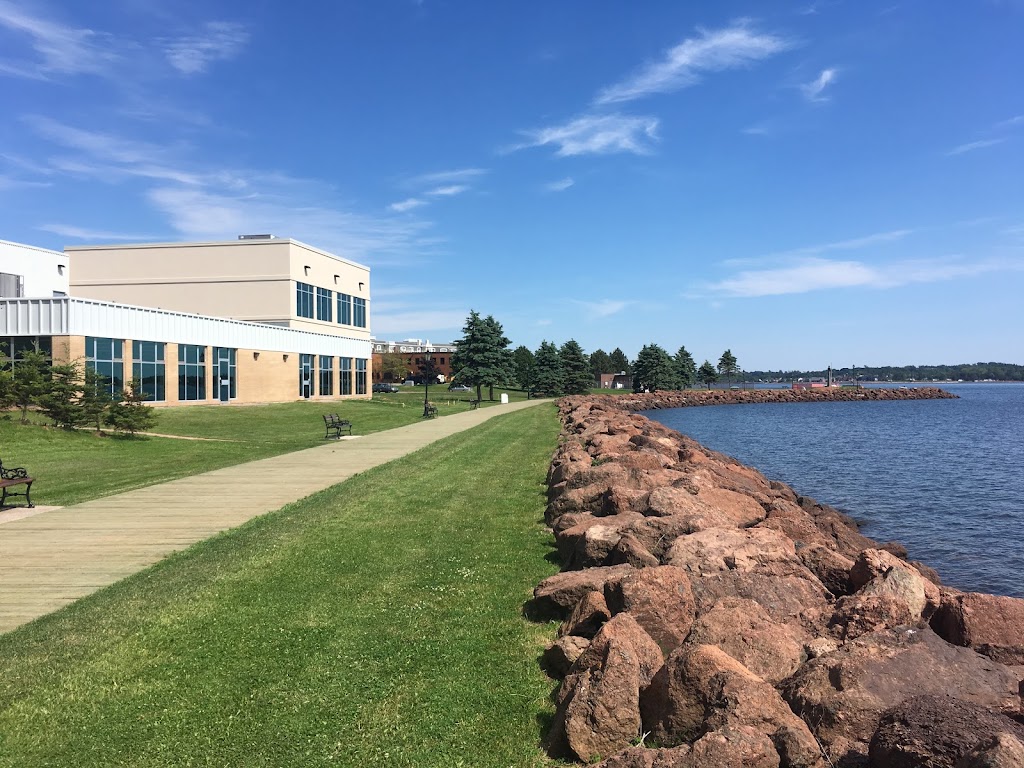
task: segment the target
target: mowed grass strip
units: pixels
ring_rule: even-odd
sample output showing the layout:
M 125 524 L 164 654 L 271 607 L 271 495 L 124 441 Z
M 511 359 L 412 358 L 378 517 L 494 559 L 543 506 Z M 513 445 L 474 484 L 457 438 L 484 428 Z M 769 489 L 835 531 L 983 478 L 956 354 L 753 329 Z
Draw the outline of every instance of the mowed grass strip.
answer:
M 557 569 L 546 560 L 551 536 L 542 524 L 546 470 L 557 440 L 558 422 L 553 407 L 542 405 L 499 417 L 185 550 L 160 564 L 0 638 L 0 766 L 502 766 L 551 766 L 539 747 L 543 722 L 550 714 L 551 682 L 540 672 L 536 659 L 555 627 L 527 622 L 520 612 L 534 585 Z
M 422 421 L 423 387 L 411 388 L 394 395 L 375 395 L 373 400 L 322 402 L 311 401 L 247 406 L 191 406 L 156 409 L 155 433 L 207 439 L 187 440 L 146 437 L 127 439 L 83 430 L 74 432 L 18 423 L 20 413 L 10 412 L 0 421 L 0 457 L 6 466 L 24 466 L 37 479 L 31 492 L 35 504 L 63 506 L 211 470 L 316 446 L 325 442 L 323 414 L 334 413 L 353 422 L 355 435 L 364 435 Z M 444 387 L 431 388 L 431 400 L 437 404 L 440 417 L 469 410 L 469 402 L 450 397 Z M 41 413 L 31 413 L 33 421 L 46 422 Z

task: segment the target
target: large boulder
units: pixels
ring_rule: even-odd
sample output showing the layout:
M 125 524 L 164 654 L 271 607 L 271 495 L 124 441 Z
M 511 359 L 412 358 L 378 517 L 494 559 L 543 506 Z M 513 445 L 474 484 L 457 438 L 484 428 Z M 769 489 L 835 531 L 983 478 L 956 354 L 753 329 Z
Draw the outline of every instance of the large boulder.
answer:
M 955 768 L 1024 768 L 1024 741 L 1004 733 L 986 740 L 958 762 Z
M 612 617 L 604 597 L 603 591 L 592 590 L 588 592 L 580 599 L 570 615 L 559 628 L 558 636 L 573 635 L 591 639 L 599 630 L 601 626 Z
M 570 528 L 555 532 L 557 544 L 564 570 L 576 570 L 596 566 L 605 565 L 611 552 L 621 537 L 622 531 L 628 529 L 630 525 L 643 518 L 641 514 L 628 512 L 609 516 L 600 516 L 588 515 L 579 519 L 577 523 Z
M 625 532 L 619 539 L 609 556 L 608 565 L 627 564 L 637 568 L 657 566 L 660 562 L 632 532 Z
M 818 746 L 804 722 L 794 715 L 774 687 L 716 646 L 685 644 L 672 653 L 641 697 L 641 709 L 644 727 L 658 743 L 666 745 L 695 741 L 710 732 L 729 727 L 751 728 L 769 739 L 786 766 L 819 766 L 821 757 Z
M 819 544 L 812 544 L 797 548 L 797 554 L 801 561 L 821 582 L 830 593 L 837 597 L 848 595 L 851 591 L 849 574 L 854 564 L 853 560 L 826 546 Z
M 726 597 L 693 623 L 687 641 L 691 645 L 715 645 L 740 662 L 752 672 L 770 683 L 775 684 L 793 674 L 807 658 L 803 646 L 812 638 L 798 626 L 781 624 L 773 620 L 758 603 L 748 599 Z
M 891 595 L 883 594 L 857 594 L 841 597 L 836 603 L 829 624 L 829 628 L 833 635 L 843 642 L 883 629 L 917 625 L 917 620 L 905 601 Z
M 629 565 L 590 568 L 580 571 L 569 571 L 556 574 L 542 581 L 534 590 L 534 596 L 530 606 L 530 614 L 539 618 L 566 618 L 584 595 L 591 591 L 603 591 L 607 583 L 617 581 L 635 570 Z
M 797 562 L 780 561 L 763 564 L 746 571 L 728 570 L 701 578 L 691 579 L 698 616 L 710 611 L 722 598 L 735 597 L 749 599 L 758 603 L 774 621 L 783 624 L 796 624 L 815 634 L 821 634 L 831 614 L 831 596 L 812 573 Z
M 952 768 L 973 750 L 1004 733 L 1024 740 L 1024 725 L 984 707 L 949 696 L 925 695 L 910 698 L 883 713 L 869 748 L 870 763 L 895 768 Z
M 859 554 L 850 572 L 850 587 L 856 592 L 863 594 L 888 595 L 906 603 L 915 621 L 920 618 L 928 619 L 940 603 L 940 592 L 937 586 L 923 578 L 915 568 L 891 553 L 880 549 L 866 549 Z
M 541 666 L 551 677 L 559 679 L 563 678 L 589 645 L 591 641 L 586 638 L 573 635 L 564 635 L 547 647 L 541 656 Z
M 712 528 L 678 538 L 669 549 L 666 562 L 684 569 L 694 576 L 701 576 L 729 571 L 749 571 L 760 565 L 779 562 L 799 563 L 792 540 L 777 531 L 759 528 L 738 529 L 734 528 Z
M 604 625 L 589 646 L 577 660 L 564 680 L 556 698 L 556 711 L 548 745 L 555 755 L 571 755 L 587 763 L 602 755 L 610 755 L 628 746 L 640 733 L 639 699 L 641 690 L 648 685 L 663 659 L 659 648 L 629 614 L 620 614 Z
M 685 640 L 695 616 L 695 606 L 689 579 L 684 571 L 673 566 L 657 566 L 637 570 L 612 583 L 606 584 L 605 595 L 609 610 L 614 614 L 628 611 L 667 655 Z
M 794 711 L 810 723 L 818 739 L 825 744 L 836 761 L 845 760 L 853 764 L 866 756 L 869 743 L 884 711 L 916 695 L 951 695 L 987 708 L 1012 713 L 1021 711 L 1017 677 L 1007 668 L 970 650 L 949 645 L 927 628 L 904 627 L 873 632 L 849 641 L 835 651 L 808 661 L 791 677 L 781 684 L 781 690 Z
M 942 637 L 953 644 L 970 647 L 1004 664 L 1011 665 L 1024 665 L 1024 600 L 1015 598 L 978 593 L 944 593 L 940 607 L 931 620 L 932 628 Z

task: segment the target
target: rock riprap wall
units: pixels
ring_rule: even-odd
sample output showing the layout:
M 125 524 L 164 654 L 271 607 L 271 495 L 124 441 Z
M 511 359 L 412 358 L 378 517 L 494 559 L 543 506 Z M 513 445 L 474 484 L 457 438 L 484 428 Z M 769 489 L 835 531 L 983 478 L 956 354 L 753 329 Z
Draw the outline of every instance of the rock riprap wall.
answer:
M 547 671 L 561 680 L 549 742 L 551 753 L 614 768 L 898 766 L 1023 766 L 1024 600 L 962 592 L 942 586 L 935 571 L 909 559 L 903 546 L 866 539 L 848 517 L 627 409 L 652 407 L 646 398 L 676 399 L 677 393 L 632 398 L 589 396 L 560 399 L 563 438 L 550 466 L 548 517 L 564 569 L 536 586 L 531 611 L 561 620 L 558 637 L 542 657 Z M 893 390 L 903 396 L 924 390 Z
M 869 388 L 861 387 L 819 387 L 810 389 L 729 389 L 669 391 L 614 396 L 620 408 L 632 411 L 728 404 L 739 404 L 842 401 L 877 401 L 933 399 L 958 399 L 957 395 L 936 387 Z

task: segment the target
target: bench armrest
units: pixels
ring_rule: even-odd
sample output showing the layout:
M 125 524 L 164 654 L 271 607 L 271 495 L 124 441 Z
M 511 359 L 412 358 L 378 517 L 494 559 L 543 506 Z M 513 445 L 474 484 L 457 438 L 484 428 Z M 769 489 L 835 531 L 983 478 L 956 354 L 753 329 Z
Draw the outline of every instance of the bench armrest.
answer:
M 7 469 L 0 466 L 0 479 L 16 479 L 27 478 L 28 474 L 26 468 L 13 468 Z

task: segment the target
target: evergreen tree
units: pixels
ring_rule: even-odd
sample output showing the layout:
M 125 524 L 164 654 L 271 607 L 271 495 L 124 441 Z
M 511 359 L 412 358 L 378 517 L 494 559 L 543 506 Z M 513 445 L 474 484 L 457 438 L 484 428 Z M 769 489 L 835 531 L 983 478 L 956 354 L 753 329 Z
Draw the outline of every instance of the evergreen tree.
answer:
M 674 360 L 676 375 L 676 384 L 678 389 L 685 389 L 696 383 L 697 379 L 697 371 L 694 359 L 690 353 L 686 350 L 685 346 L 681 346 L 675 356 Z
M 156 421 L 154 407 L 145 405 L 145 400 L 149 398 L 149 394 L 143 391 L 140 379 L 134 378 L 128 387 L 121 391 L 115 401 L 111 403 L 105 419 L 106 423 L 119 432 L 126 432 L 133 435 L 137 432 L 150 430 Z
M 563 379 L 563 389 L 565 393 L 570 395 L 587 393 L 593 385 L 593 378 L 590 371 L 589 361 L 580 345 L 574 340 L 570 339 L 559 349 L 559 359 L 561 364 Z
M 721 356 L 717 366 L 719 374 L 731 382 L 732 378 L 737 374 L 739 369 L 736 357 L 735 357 L 728 348 Z
M 589 361 L 592 376 L 595 382 L 599 382 L 601 374 L 612 373 L 618 372 L 618 370 L 613 370 L 611 360 L 608 354 L 602 350 L 598 349 L 591 353 Z
M 11 369 L 11 359 L 5 355 L 7 345 L 4 343 L 0 343 L 0 411 L 6 410 L 15 404 L 15 399 L 13 380 L 13 373 Z
M 529 393 L 532 389 L 533 383 L 534 355 L 527 347 L 521 345 L 516 348 L 512 354 L 516 381 L 520 387 Z
M 632 371 L 631 366 L 625 354 L 620 348 L 616 347 L 609 356 L 611 366 L 611 370 L 606 372 L 618 373 L 623 372 L 629 375 Z
M 68 363 L 53 363 L 50 368 L 50 381 L 46 391 L 37 399 L 40 410 L 52 420 L 55 426 L 70 430 L 82 421 L 83 413 L 78 400 L 82 391 L 82 376 L 79 363 L 73 361 Z
M 28 423 L 28 411 L 31 406 L 39 404 L 39 400 L 48 390 L 50 384 L 49 367 L 49 356 L 37 350 L 24 351 L 13 364 L 11 382 L 11 388 L 14 404 L 21 408 L 21 423 Z
M 562 368 L 557 347 L 551 342 L 543 341 L 535 354 L 534 377 L 534 387 L 536 391 L 541 392 L 549 396 L 559 396 L 563 394 L 564 388 L 562 373 Z
M 491 316 L 482 319 L 477 311 L 472 309 L 463 329 L 463 337 L 457 341 L 457 351 L 452 357 L 453 378 L 459 382 L 476 388 L 478 400 L 482 399 L 482 387 L 486 385 L 491 388 L 491 399 L 493 399 L 493 385 L 504 383 L 512 378 L 511 355 L 507 347 L 510 342 L 503 334 L 501 325 Z
M 633 366 L 633 383 L 635 392 L 646 390 L 652 392 L 672 386 L 676 375 L 673 360 L 665 350 L 656 344 L 649 344 L 642 348 Z
M 81 413 L 82 419 L 81 423 L 95 425 L 96 432 L 102 431 L 102 421 L 113 400 L 113 396 L 110 392 L 110 382 L 108 378 L 99 374 L 92 368 L 87 366 L 84 371 L 84 379 L 78 403 Z
M 706 385 L 709 390 L 712 384 L 718 380 L 718 375 L 714 366 L 706 359 L 702 364 L 697 373 L 697 379 Z

